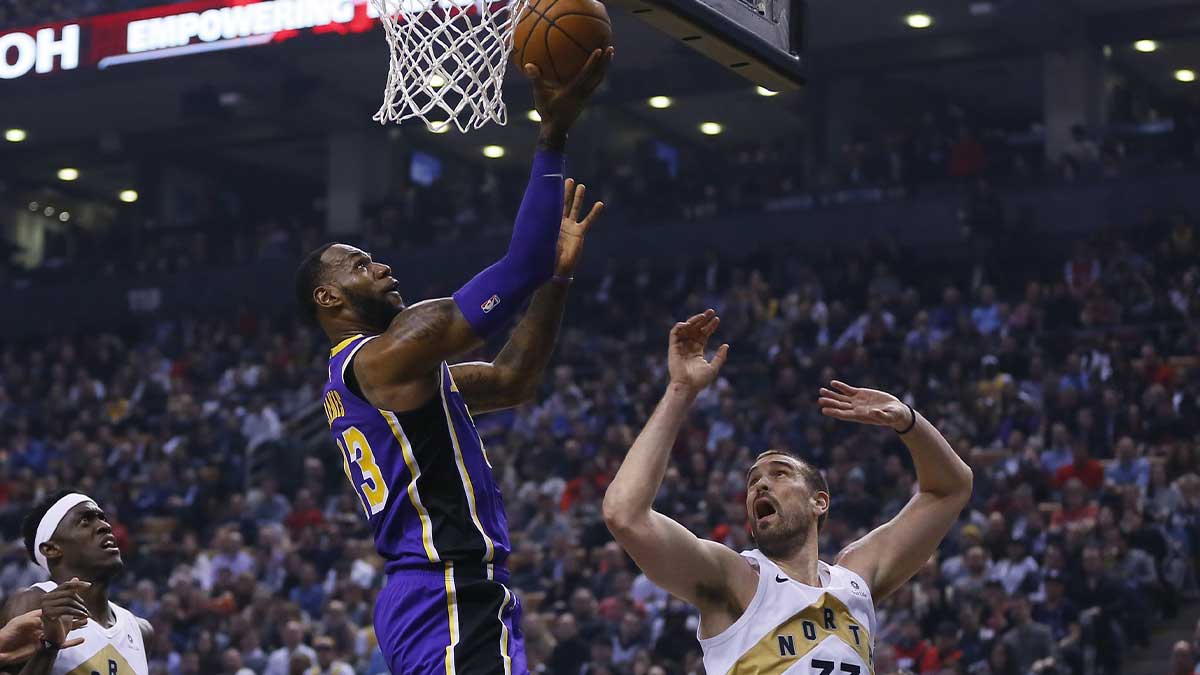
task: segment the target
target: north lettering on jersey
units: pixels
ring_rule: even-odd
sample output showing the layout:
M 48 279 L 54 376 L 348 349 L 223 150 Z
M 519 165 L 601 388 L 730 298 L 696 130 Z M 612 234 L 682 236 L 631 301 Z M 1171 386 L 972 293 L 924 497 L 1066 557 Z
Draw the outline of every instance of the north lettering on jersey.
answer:
M 818 643 L 832 635 L 843 639 L 848 645 L 857 650 L 863 646 L 863 628 L 852 620 L 848 612 L 843 612 L 842 621 L 843 629 L 839 629 L 839 620 L 838 613 L 833 607 L 809 607 L 804 610 L 782 625 L 775 632 L 781 657 L 789 656 L 794 657 L 798 656 L 796 648 L 796 639 L 801 636 L 807 643 Z M 818 612 L 821 618 L 819 622 L 808 617 Z M 801 648 L 801 655 L 811 649 Z
M 870 631 L 858 621 L 844 602 L 830 592 L 824 592 L 808 606 L 785 619 L 740 657 L 729 672 L 735 675 L 754 673 L 782 673 L 802 659 L 812 658 L 815 666 L 820 657 L 830 654 L 827 647 L 822 647 L 829 640 L 837 640 L 856 653 L 864 664 L 871 664 Z M 847 663 L 847 667 L 861 669 L 858 665 Z M 864 671 L 870 672 L 869 665 Z M 838 660 L 839 668 L 843 661 Z

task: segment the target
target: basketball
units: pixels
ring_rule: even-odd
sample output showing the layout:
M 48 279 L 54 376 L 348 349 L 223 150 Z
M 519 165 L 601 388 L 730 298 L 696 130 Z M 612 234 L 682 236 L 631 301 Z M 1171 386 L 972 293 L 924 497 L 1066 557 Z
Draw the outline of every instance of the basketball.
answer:
M 604 5 L 596 0 L 530 0 L 519 16 L 514 33 L 513 61 L 520 69 L 529 62 L 539 67 L 545 80 L 560 83 L 570 82 L 584 66 L 591 53 L 596 49 L 602 49 L 612 44 L 612 32 L 611 21 Z

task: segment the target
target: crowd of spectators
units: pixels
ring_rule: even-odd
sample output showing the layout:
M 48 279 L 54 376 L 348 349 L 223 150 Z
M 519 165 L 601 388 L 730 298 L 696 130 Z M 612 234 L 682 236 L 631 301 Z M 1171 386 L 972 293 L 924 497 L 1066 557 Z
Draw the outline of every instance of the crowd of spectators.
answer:
M 161 3 L 151 0 L 88 0 L 0 0 L 0 30 L 37 25 L 45 23 L 68 20 L 91 15 L 137 8 Z
M 616 263 L 600 278 L 579 284 L 542 396 L 519 410 L 477 418 L 507 500 L 514 550 L 509 566 L 526 608 L 524 626 L 531 667 L 555 675 L 688 675 L 701 673 L 694 613 L 650 584 L 610 539 L 598 512 L 603 491 L 664 385 L 666 329 L 679 316 L 710 305 L 723 315 L 722 338 L 736 347 L 722 378 L 699 399 L 655 506 L 694 531 L 738 549 L 749 547 L 741 494 L 745 465 L 763 447 L 792 447 L 824 469 L 833 497 L 832 515 L 819 535 L 824 558 L 898 511 L 912 493 L 915 473 L 894 436 L 820 418 L 814 388 L 833 377 L 892 391 L 934 421 L 974 469 L 977 482 L 971 505 L 942 548 L 913 582 L 877 605 L 876 673 L 1117 673 L 1164 618 L 1195 594 L 1200 527 L 1200 365 L 1200 232 L 1187 216 L 1150 218 L 1135 231 L 1105 231 L 1071 249 L 1046 252 L 1056 265 L 1021 264 L 1018 242 L 1000 242 L 986 260 L 925 260 L 902 247 L 766 252 L 741 261 L 712 256 L 671 267 Z M 258 674 L 384 673 L 370 623 L 382 567 L 336 461 L 308 447 L 288 421 L 316 410 L 327 354 L 323 338 L 295 317 L 232 312 L 221 318 L 165 317 L 122 334 L 48 335 L 26 344 L 0 344 L 0 527 L 7 543 L 0 571 L 0 592 L 6 595 L 44 577 L 27 558 L 16 527 L 30 503 L 62 486 L 75 486 L 98 498 L 111 517 L 129 567 L 115 598 L 156 626 L 153 673 Z
M 598 187 L 616 226 L 635 227 L 758 212 L 774 212 L 909 198 L 929 191 L 955 193 L 1013 185 L 1108 180 L 1175 169 L 1195 170 L 1199 165 L 1200 100 L 1189 109 L 1194 122 L 1176 126 L 1186 136 L 1164 145 L 1152 137 L 1140 146 L 1133 139 L 1101 138 L 1078 126 L 1077 141 L 1059 162 L 1041 162 L 1042 145 L 1014 146 L 1003 133 L 973 131 L 974 125 L 956 107 L 919 116 L 912 125 L 859 134 L 828 161 L 809 164 L 796 159 L 809 156 L 802 137 L 719 149 L 728 161 L 717 162 L 694 148 L 676 148 L 648 140 L 630 155 L 611 155 L 601 150 L 582 162 L 590 184 Z M 320 204 L 272 201 L 269 215 L 251 210 L 253 195 L 218 181 L 189 196 L 186 209 L 149 219 L 126 210 L 112 223 L 62 226 L 50 216 L 39 259 L 32 267 L 17 263 L 22 251 L 0 235 L 0 286 L 61 283 L 64 268 L 102 278 L 177 273 L 217 266 L 246 266 L 252 261 L 291 260 L 328 238 L 318 224 L 327 220 Z M 420 181 L 400 170 L 383 198 L 364 209 L 362 235 L 382 250 L 469 241 L 488 235 L 506 236 L 526 179 L 523 166 L 496 167 L 447 162 L 437 179 Z M 17 199 L 0 184 L 0 203 Z

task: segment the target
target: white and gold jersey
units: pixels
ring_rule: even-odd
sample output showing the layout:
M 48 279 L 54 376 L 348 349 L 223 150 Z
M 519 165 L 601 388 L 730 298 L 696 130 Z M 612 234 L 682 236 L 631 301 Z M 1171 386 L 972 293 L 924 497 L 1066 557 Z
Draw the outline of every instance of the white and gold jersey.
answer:
M 873 675 L 873 650 L 876 620 L 871 593 L 863 579 L 849 569 L 819 562 L 820 587 L 808 586 L 792 579 L 757 549 L 741 554 L 757 564 L 759 580 L 755 595 L 741 617 L 721 634 L 700 641 L 706 673 L 714 675 Z
M 60 651 L 52 669 L 52 675 L 148 675 L 147 656 L 140 627 L 135 616 L 127 610 L 113 603 L 109 604 L 117 621 L 107 629 L 89 618 L 85 627 L 71 631 L 68 635 L 68 640 L 83 638 L 83 643 Z M 53 591 L 58 585 L 52 580 L 32 586 L 47 592 Z

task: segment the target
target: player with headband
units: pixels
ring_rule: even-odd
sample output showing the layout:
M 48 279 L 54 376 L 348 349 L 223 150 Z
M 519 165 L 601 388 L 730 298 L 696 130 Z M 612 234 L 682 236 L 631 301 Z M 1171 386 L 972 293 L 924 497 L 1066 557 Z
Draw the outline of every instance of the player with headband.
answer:
M 148 675 L 146 645 L 152 642 L 153 630 L 148 621 L 136 617 L 127 610 L 109 601 L 109 585 L 124 568 L 120 551 L 104 513 L 93 499 L 80 493 L 64 490 L 45 498 L 27 514 L 22 528 L 26 547 L 31 559 L 50 573 L 50 581 L 40 583 L 13 596 L 4 609 L 4 621 L 41 609 L 42 630 L 38 648 L 22 666 L 10 666 L 4 671 L 24 675 L 65 675 L 78 672 L 111 675 Z

